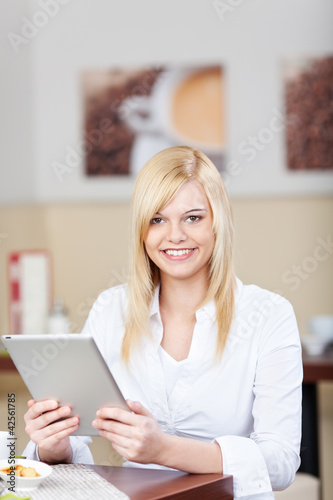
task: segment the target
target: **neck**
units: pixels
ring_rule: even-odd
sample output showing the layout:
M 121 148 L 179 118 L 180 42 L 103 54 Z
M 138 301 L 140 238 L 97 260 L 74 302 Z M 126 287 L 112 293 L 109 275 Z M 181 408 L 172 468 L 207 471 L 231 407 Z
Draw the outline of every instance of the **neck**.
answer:
M 208 280 L 206 276 L 197 277 L 193 277 L 193 279 L 185 280 L 173 279 L 167 276 L 161 276 L 160 305 L 161 309 L 173 315 L 186 316 L 196 310 L 204 300 L 206 296 L 208 287 Z

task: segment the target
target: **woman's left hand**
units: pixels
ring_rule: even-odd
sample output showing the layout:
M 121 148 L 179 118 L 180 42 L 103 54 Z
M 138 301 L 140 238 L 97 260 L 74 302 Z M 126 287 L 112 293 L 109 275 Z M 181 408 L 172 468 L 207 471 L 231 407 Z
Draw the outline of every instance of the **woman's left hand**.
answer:
M 148 410 L 140 403 L 127 400 L 127 404 L 132 412 L 115 407 L 102 407 L 96 414 L 96 419 L 92 422 L 93 427 L 98 429 L 100 436 L 107 438 L 112 444 L 113 448 L 122 456 L 128 460 L 144 464 L 151 463 L 161 463 L 163 446 L 167 435 L 160 428 L 156 420 Z

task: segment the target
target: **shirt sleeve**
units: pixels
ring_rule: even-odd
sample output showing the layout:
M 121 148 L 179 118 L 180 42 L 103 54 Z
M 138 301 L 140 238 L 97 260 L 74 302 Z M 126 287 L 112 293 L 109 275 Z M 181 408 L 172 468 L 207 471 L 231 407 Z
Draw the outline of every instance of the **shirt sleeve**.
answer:
M 94 460 L 88 445 L 92 442 L 91 437 L 75 436 L 71 436 L 70 441 L 73 453 L 72 463 L 90 464 L 94 464 Z M 27 445 L 22 454 L 22 455 L 27 457 L 28 459 L 40 461 L 38 453 L 38 447 L 33 441 L 29 441 Z
M 303 373 L 300 340 L 295 315 L 289 302 L 282 298 L 270 313 L 260 333 L 258 344 L 256 373 L 253 388 L 254 400 L 252 413 L 254 422 L 253 431 L 249 437 L 227 436 L 216 438 L 216 442 L 220 445 L 223 459 L 223 474 L 232 474 L 234 478 L 234 488 L 235 498 L 260 498 L 263 493 L 265 498 L 275 498 L 268 493 L 273 490 L 283 490 L 290 485 L 300 464 L 301 414 L 302 382 Z

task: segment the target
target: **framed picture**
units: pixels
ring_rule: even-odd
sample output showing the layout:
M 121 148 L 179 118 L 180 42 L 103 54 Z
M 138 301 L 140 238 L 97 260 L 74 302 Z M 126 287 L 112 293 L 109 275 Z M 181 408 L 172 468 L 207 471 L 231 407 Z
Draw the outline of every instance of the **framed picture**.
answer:
M 318 58 L 306 58 L 290 61 L 285 66 L 285 98 L 287 167 L 291 170 L 310 170 L 314 171 L 327 170 L 333 171 L 333 57 L 322 57 Z
M 146 161 L 161 149 L 181 144 L 193 146 L 207 153 L 220 171 L 224 169 L 226 141 L 224 69 L 218 65 L 189 67 L 171 66 L 167 67 L 92 71 L 85 71 L 82 77 L 84 106 L 85 172 L 87 177 L 106 176 L 135 176 Z

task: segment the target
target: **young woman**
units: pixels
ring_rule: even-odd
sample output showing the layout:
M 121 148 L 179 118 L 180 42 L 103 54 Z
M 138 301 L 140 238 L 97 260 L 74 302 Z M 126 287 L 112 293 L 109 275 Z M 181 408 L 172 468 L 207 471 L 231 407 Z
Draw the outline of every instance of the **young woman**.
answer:
M 93 336 L 129 405 L 131 412 L 115 408 L 100 408 L 93 424 L 124 458 L 126 466 L 170 467 L 194 473 L 221 473 L 233 475 L 235 498 L 254 495 L 258 498 L 273 498 L 272 489 L 285 489 L 292 481 L 300 463 L 301 401 L 302 364 L 298 330 L 292 306 L 282 297 L 253 285 L 246 286 L 235 277 L 233 266 L 233 227 L 230 203 L 219 172 L 205 155 L 188 147 L 173 147 L 158 153 L 142 169 L 135 183 L 132 201 L 129 283 L 103 292 L 95 302 L 83 331 Z M 60 407 L 53 401 L 37 402 L 31 400 L 25 416 L 27 433 L 32 437 L 27 449 L 31 457 L 46 461 L 91 462 L 91 456 L 86 442 L 79 438 L 69 437 L 79 424 L 76 417 L 54 422 L 60 417 L 70 414 L 70 407 Z

